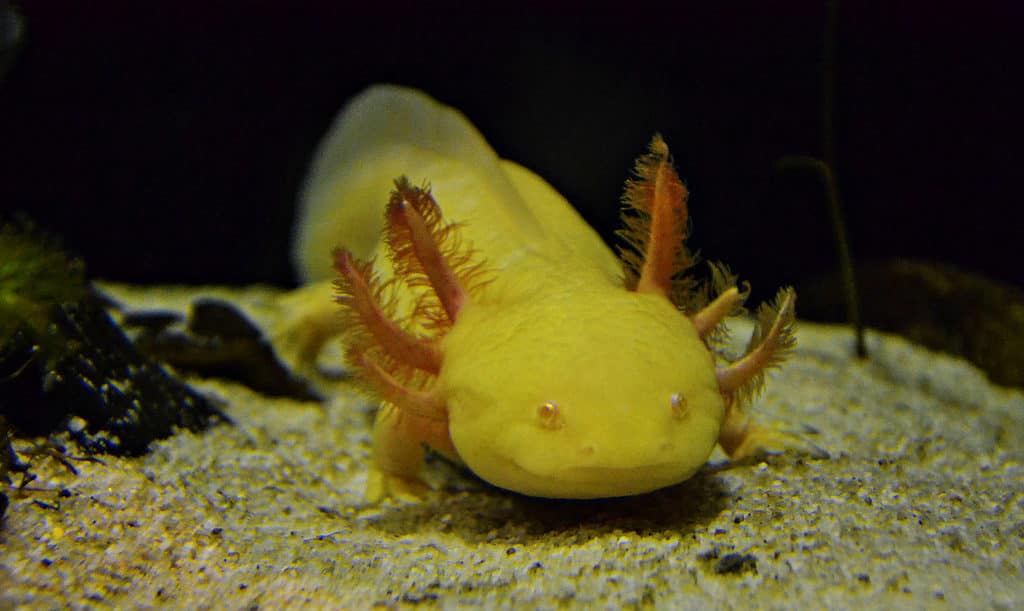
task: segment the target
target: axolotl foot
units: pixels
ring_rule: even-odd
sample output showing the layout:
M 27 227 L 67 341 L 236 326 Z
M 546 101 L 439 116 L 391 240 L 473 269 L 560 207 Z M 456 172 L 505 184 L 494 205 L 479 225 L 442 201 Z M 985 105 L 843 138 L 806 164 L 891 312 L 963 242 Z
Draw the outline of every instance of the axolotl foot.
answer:
M 729 410 L 720 435 L 720 443 L 728 447 L 727 453 L 732 461 L 739 462 L 768 455 L 785 454 L 793 454 L 805 456 L 815 459 L 829 459 L 828 452 L 799 435 L 756 423 L 752 421 L 744 414 L 738 410 Z
M 383 498 L 391 498 L 405 503 L 416 504 L 423 502 L 431 491 L 430 487 L 417 477 L 386 472 L 373 466 L 369 471 L 365 493 L 365 501 L 372 504 L 380 502 Z

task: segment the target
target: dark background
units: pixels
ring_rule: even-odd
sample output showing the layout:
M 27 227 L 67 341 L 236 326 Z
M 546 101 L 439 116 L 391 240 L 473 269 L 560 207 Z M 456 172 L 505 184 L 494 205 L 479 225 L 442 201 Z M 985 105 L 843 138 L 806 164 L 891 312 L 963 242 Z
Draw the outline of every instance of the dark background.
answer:
M 295 197 L 312 149 L 343 101 L 369 84 L 386 80 L 416 86 L 465 112 L 502 156 L 519 161 L 545 177 L 612 241 L 622 183 L 654 131 L 662 131 L 692 192 L 693 240 L 705 258 L 725 261 L 764 293 L 828 270 L 836 260 L 834 242 L 819 186 L 811 176 L 781 176 L 774 164 L 785 154 L 821 155 L 823 3 L 805 1 L 636 4 L 602 13 L 591 8 L 525 3 L 459 12 L 390 2 L 356 8 L 334 2 L 109 2 L 14 2 L 24 17 L 25 41 L 0 87 L 0 207 L 26 211 L 83 255 L 93 276 L 140 283 L 294 284 L 288 246 Z M 856 258 L 903 257 L 949 262 L 1021 286 L 1020 266 L 1021 62 L 1022 9 L 1012 2 L 921 2 L 844 2 L 839 10 L 835 138 L 840 184 Z

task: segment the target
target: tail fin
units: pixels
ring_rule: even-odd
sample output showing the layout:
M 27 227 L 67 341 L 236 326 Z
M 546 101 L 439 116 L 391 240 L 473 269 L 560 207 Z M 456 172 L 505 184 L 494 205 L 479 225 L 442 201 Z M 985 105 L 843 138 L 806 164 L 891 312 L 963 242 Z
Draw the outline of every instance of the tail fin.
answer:
M 359 94 L 342 109 L 318 147 L 301 195 L 299 215 L 293 231 L 293 261 L 301 279 L 306 282 L 332 277 L 332 249 L 342 246 L 361 259 L 372 256 L 380 239 L 384 209 L 396 178 L 405 174 L 415 185 L 428 179 L 437 187 L 437 182 L 453 175 L 453 167 L 470 172 L 503 198 L 518 198 L 518 194 L 500 168 L 498 157 L 482 136 L 461 113 L 436 101 L 418 90 L 392 85 L 376 85 Z

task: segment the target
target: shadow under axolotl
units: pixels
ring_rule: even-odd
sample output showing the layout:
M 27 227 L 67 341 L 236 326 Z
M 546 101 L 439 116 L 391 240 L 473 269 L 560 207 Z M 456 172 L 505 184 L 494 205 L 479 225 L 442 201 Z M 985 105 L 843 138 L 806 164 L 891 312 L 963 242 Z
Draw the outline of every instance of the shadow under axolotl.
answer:
M 445 490 L 423 505 L 391 505 L 367 523 L 388 534 L 399 536 L 415 533 L 434 532 L 455 534 L 470 543 L 490 542 L 529 543 L 538 539 L 576 544 L 611 532 L 660 533 L 684 534 L 706 525 L 727 507 L 730 495 L 717 476 L 718 468 L 707 464 L 692 478 L 680 484 L 650 493 L 631 497 L 587 500 L 544 499 L 519 495 L 480 483 L 471 490 L 452 492 Z

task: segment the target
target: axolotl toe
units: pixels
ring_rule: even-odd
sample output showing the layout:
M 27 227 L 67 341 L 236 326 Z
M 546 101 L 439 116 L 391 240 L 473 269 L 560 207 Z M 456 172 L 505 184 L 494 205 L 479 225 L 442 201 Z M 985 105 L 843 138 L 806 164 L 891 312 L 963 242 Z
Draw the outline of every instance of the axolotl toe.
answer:
M 380 401 L 373 433 L 373 459 L 366 496 L 372 501 L 388 495 L 414 499 L 426 491 L 420 477 L 426 446 L 461 463 L 490 484 L 528 495 L 557 498 L 594 498 L 641 494 L 691 478 L 719 443 L 733 459 L 801 445 L 797 439 L 752 422 L 743 408 L 763 384 L 763 371 L 778 364 L 794 344 L 795 292 L 786 288 L 759 310 L 755 330 L 745 354 L 731 360 L 720 349 L 725 318 L 740 313 L 746 294 L 723 265 L 712 265 L 712 280 L 703 287 L 687 274 L 694 261 L 685 245 L 689 223 L 686 189 L 672 165 L 666 143 L 656 135 L 640 160 L 624 194 L 624 246 L 618 258 L 553 188 L 527 169 L 499 158 L 462 115 L 413 89 L 376 85 L 347 105 L 319 149 L 304 195 L 296 243 L 296 261 L 309 282 L 329 278 L 333 261 L 337 320 L 324 322 L 328 311 L 318 302 L 299 307 L 305 341 L 317 345 L 335 332 L 343 334 L 347 358 L 366 392 Z M 303 295 L 330 298 L 326 284 L 319 290 L 304 289 Z

